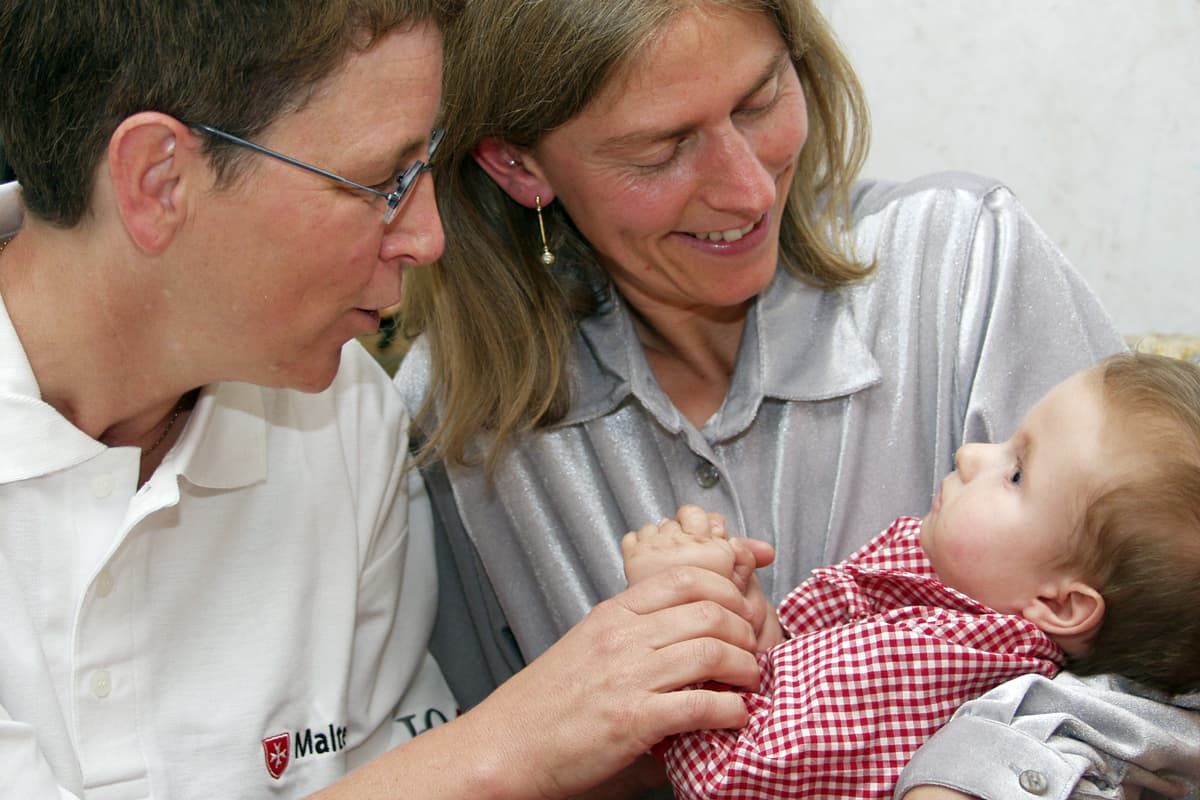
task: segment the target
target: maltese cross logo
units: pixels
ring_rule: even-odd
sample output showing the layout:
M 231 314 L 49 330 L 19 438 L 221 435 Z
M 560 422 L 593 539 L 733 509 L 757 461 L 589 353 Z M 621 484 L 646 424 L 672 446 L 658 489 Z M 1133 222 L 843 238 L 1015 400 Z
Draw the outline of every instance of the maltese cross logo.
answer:
M 290 757 L 290 734 L 285 732 L 264 738 L 262 742 L 267 772 L 274 779 L 279 779 L 288 766 Z

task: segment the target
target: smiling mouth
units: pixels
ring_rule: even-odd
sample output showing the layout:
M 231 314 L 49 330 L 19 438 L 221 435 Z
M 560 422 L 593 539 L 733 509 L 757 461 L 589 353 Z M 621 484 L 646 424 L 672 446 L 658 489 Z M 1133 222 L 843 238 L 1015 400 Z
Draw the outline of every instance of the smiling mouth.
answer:
M 726 243 L 738 241 L 752 231 L 757 224 L 763 219 L 760 217 L 744 227 L 719 231 L 701 232 L 686 232 L 690 235 L 699 239 L 714 242 L 726 242 Z

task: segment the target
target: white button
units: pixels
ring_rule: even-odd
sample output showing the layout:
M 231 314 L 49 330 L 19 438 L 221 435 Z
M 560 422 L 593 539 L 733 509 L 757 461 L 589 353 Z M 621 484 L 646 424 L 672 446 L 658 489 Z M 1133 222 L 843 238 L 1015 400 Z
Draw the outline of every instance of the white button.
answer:
M 91 681 L 91 688 L 94 695 L 98 698 L 106 698 L 111 693 L 111 676 L 107 670 L 100 670 L 93 674 Z
M 114 580 L 110 571 L 106 567 L 98 575 L 95 582 L 95 591 L 97 597 L 104 598 L 110 595 L 114 587 Z
M 108 497 L 112 492 L 114 488 L 114 481 L 111 474 L 103 474 L 95 477 L 92 481 L 92 490 L 96 498 L 102 499 Z

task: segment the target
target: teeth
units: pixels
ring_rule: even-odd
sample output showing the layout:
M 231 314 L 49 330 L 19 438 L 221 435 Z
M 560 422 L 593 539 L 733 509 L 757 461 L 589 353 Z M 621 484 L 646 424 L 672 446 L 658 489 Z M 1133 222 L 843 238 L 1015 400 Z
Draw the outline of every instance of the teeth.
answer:
M 726 242 L 733 242 L 741 239 L 753 229 L 757 221 L 755 221 L 742 228 L 691 234 L 697 238 L 715 242 L 723 241 Z

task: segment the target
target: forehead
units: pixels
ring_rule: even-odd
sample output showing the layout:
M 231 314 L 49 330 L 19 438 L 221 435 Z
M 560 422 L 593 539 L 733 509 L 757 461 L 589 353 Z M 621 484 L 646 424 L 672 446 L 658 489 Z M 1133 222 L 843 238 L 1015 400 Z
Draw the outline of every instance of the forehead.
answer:
M 627 119 L 628 123 L 680 115 L 699 98 L 706 98 L 717 92 L 743 91 L 787 49 L 773 20 L 763 11 L 708 4 L 687 7 L 666 20 L 633 55 L 624 61 L 582 114 L 597 120 L 606 118 Z
M 1111 457 L 1119 440 L 1110 421 L 1099 376 L 1095 370 L 1087 370 L 1076 374 L 1056 386 L 1037 403 L 1027 416 L 1018 433 L 1018 437 L 1026 437 L 1031 451 L 1030 468 L 1044 472 L 1054 471 L 1058 482 L 1069 484 L 1083 490 L 1095 488 L 1114 474 L 1119 460 Z
M 310 100 L 299 110 L 280 119 L 272 128 L 275 141 L 294 141 L 302 144 L 310 154 L 370 152 L 390 148 L 400 141 L 422 142 L 434 124 L 440 100 L 442 57 L 440 32 L 433 23 L 422 23 L 385 34 L 367 50 L 351 54 L 342 66 L 317 86 Z

